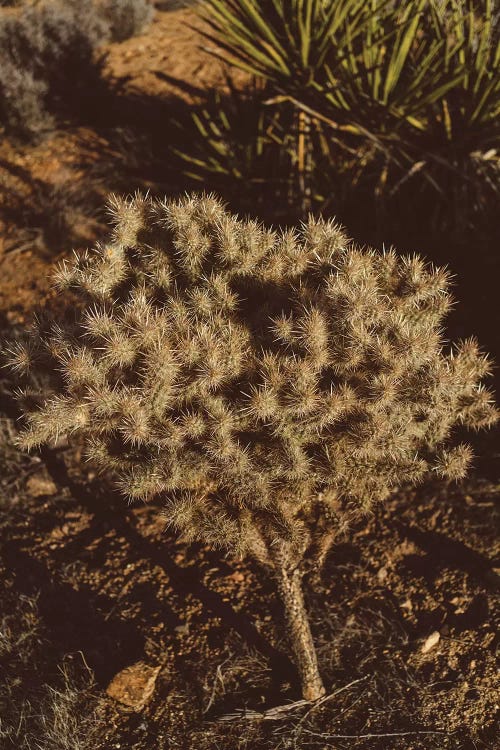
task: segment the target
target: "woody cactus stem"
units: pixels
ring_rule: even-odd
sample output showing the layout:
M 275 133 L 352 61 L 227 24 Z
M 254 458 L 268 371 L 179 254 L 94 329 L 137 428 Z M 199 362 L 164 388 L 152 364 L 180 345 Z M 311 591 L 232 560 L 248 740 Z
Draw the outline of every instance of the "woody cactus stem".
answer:
M 310 701 L 316 701 L 326 693 L 319 671 L 316 653 L 305 606 L 302 588 L 302 572 L 299 568 L 288 569 L 283 563 L 276 568 L 275 572 L 279 594 L 283 603 L 288 634 L 301 682 L 303 699 Z

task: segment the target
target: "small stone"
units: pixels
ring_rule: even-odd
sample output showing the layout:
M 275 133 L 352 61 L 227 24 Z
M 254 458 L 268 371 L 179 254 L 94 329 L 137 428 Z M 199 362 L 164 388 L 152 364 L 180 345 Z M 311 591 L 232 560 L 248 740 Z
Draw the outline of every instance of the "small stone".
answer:
M 439 642 L 440 638 L 440 634 L 438 631 L 434 631 L 426 640 L 423 645 L 421 649 L 421 653 L 427 653 L 435 647 Z
M 382 583 L 387 579 L 388 575 L 387 568 L 383 567 L 378 570 L 377 575 L 378 580 Z
M 46 471 L 38 472 L 29 477 L 25 486 L 28 493 L 33 497 L 53 496 L 58 492 L 57 487 Z
M 154 692 L 157 677 L 161 669 L 161 666 L 153 667 L 148 665 L 143 662 L 139 662 L 124 669 L 116 675 L 108 686 L 106 690 L 107 695 L 124 705 L 138 711 L 142 710 Z

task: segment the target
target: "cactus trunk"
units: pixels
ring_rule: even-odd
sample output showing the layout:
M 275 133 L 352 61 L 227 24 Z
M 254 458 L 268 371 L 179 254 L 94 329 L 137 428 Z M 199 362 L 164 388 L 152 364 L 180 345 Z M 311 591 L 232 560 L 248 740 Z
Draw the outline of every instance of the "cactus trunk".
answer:
M 319 672 L 316 653 L 305 606 L 302 588 L 302 573 L 298 568 L 291 571 L 284 566 L 278 566 L 276 572 L 278 589 L 284 606 L 287 628 L 298 671 L 300 676 L 303 698 L 309 701 L 315 701 L 325 694 L 325 690 Z

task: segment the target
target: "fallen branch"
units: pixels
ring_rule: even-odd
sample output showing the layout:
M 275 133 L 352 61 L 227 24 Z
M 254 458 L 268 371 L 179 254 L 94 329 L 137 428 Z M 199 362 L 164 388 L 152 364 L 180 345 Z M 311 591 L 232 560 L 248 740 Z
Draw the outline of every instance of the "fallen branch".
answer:
M 228 722 L 242 720 L 252 720 L 273 721 L 281 719 L 285 717 L 289 714 L 302 708 L 309 707 L 309 711 L 301 718 L 300 723 L 304 722 L 311 713 L 325 703 L 354 685 L 366 680 L 367 676 L 357 679 L 312 703 L 304 699 L 291 703 L 273 707 L 264 711 L 257 711 L 249 709 L 238 709 L 231 713 L 223 715 L 216 720 L 219 722 Z
M 274 707 L 261 712 L 247 709 L 238 709 L 231 713 L 219 717 L 216 721 L 221 722 L 229 722 L 243 720 L 253 720 L 271 721 L 283 718 L 290 713 L 311 705 L 309 701 L 303 699 L 295 702 Z

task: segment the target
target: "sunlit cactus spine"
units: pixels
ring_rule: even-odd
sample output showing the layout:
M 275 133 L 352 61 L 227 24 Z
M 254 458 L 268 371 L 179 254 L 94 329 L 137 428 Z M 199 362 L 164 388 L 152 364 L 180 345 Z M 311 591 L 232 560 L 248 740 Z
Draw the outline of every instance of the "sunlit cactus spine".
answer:
M 468 445 L 448 445 L 455 426 L 487 427 L 497 419 L 492 397 L 480 382 L 490 367 L 473 339 L 446 351 L 439 327 L 450 305 L 448 272 L 430 267 L 418 258 L 358 249 L 335 222 L 312 218 L 296 231 L 271 230 L 229 214 L 214 196 L 196 196 L 165 202 L 139 196 L 128 199 L 113 198 L 109 205 L 115 229 L 107 243 L 61 264 L 55 278 L 60 292 L 76 292 L 83 301 L 81 309 L 58 323 L 38 319 L 26 340 L 10 348 L 11 365 L 20 372 L 36 371 L 52 377 L 52 390 L 25 393 L 26 427 L 20 441 L 27 450 L 76 432 L 85 436 L 87 457 L 105 473 L 112 473 L 130 500 L 164 498 L 167 522 L 190 540 L 202 539 L 237 556 L 251 555 L 275 576 L 284 605 L 289 634 L 306 700 L 316 700 L 324 691 L 301 591 L 301 578 L 308 565 L 320 566 L 332 543 L 354 521 L 401 484 L 435 476 L 460 480 L 472 459 Z

